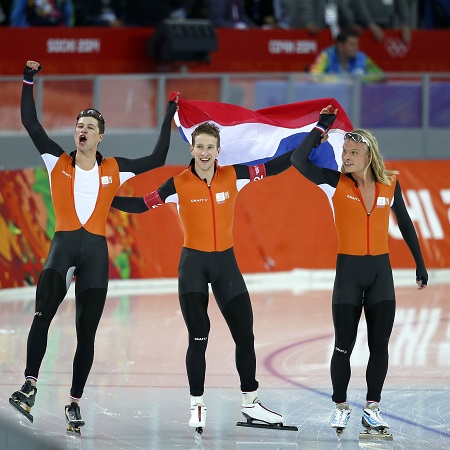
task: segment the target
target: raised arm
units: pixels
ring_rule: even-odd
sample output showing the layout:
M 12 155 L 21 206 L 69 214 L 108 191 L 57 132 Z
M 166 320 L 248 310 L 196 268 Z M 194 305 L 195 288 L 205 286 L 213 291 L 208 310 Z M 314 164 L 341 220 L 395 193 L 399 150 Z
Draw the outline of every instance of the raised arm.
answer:
M 157 142 L 152 153 L 147 156 L 135 159 L 129 159 L 121 157 L 116 157 L 119 167 L 120 172 L 128 172 L 137 175 L 156 168 L 164 166 L 167 156 L 170 144 L 171 130 L 171 121 L 177 109 L 178 95 L 172 100 L 168 102 L 165 115 Z
M 59 145 L 49 138 L 39 121 L 37 115 L 33 92 L 34 76 L 43 68 L 37 61 L 27 61 L 23 74 L 23 83 L 21 101 L 21 117 L 22 123 L 27 131 L 37 149 L 41 155 L 46 154 L 50 154 L 58 157 L 64 152 Z
M 335 187 L 339 179 L 340 173 L 331 169 L 319 167 L 309 160 L 312 150 L 322 142 L 326 141 L 327 137 L 326 133 L 328 128 L 332 125 L 336 117 L 337 111 L 333 110 L 333 106 L 329 105 L 322 110 L 319 117 L 319 121 L 316 125 L 302 141 L 294 151 L 291 157 L 291 163 L 298 171 L 308 179 L 316 184 L 329 184 Z
M 402 235 L 411 252 L 416 264 L 416 281 L 420 289 L 426 287 L 428 280 L 428 274 L 425 265 L 416 231 L 406 208 L 401 191 L 400 183 L 397 181 L 394 194 L 394 201 L 392 207 L 392 209 L 396 217 L 399 228 Z
M 249 179 L 252 181 L 265 178 L 271 176 L 277 175 L 288 169 L 292 164 L 292 158 L 295 150 L 291 150 L 263 164 L 260 164 L 256 166 L 249 166 L 237 164 L 233 166 L 236 171 L 238 179 Z M 327 107 L 322 110 L 327 112 L 322 115 L 325 117 L 320 116 L 324 123 L 328 121 L 330 123 L 323 125 L 319 132 L 312 134 L 311 133 L 305 138 L 309 140 L 306 145 L 310 145 L 309 141 L 312 143 L 311 148 L 306 158 L 307 160 L 313 148 L 319 144 L 322 136 L 326 130 L 333 122 L 337 112 L 331 113 L 329 109 L 331 106 Z M 315 127 L 318 128 L 319 124 Z M 332 120 L 329 118 L 332 116 Z

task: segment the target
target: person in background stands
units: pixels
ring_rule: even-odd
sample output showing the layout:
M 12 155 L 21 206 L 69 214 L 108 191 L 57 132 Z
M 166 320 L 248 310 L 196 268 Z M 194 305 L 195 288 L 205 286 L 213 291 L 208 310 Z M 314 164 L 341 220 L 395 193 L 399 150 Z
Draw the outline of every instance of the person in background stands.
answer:
M 12 0 L 0 0 L 0 26 L 6 26 L 10 25 L 10 12 L 12 4 Z
M 420 2 L 419 11 L 420 18 L 419 22 L 423 28 L 428 29 L 441 29 L 450 28 L 450 1 L 446 0 L 423 0 Z
M 71 0 L 14 0 L 12 5 L 10 19 L 10 25 L 14 27 L 43 26 L 65 26 L 70 27 L 74 25 L 74 11 Z
M 409 44 L 411 40 L 411 29 L 410 18 L 411 14 L 409 0 L 392 0 L 388 1 L 384 0 L 348 0 L 349 6 L 353 13 L 355 23 L 361 29 L 369 29 L 376 41 L 381 41 L 385 38 L 384 28 L 396 29 L 398 28 L 401 30 L 402 38 L 405 44 Z
M 122 19 L 124 12 L 124 6 L 122 0 L 73 0 L 73 2 L 75 13 L 75 26 L 86 26 L 109 27 L 119 27 L 123 25 Z
M 325 29 L 329 29 L 333 38 L 337 36 L 341 29 L 347 28 L 348 24 L 352 22 L 353 19 L 349 12 L 347 0 L 277 0 L 282 8 L 286 11 L 289 18 L 290 28 L 297 28 L 306 29 L 311 35 L 315 35 Z
M 198 0 L 166 0 L 162 1 L 152 0 L 135 0 L 125 2 L 123 23 L 128 26 L 147 27 L 157 27 L 160 23 L 166 19 L 180 19 L 193 18 L 193 14 L 198 13 Z
M 246 14 L 255 25 L 263 29 L 281 28 L 281 24 L 278 19 L 275 8 L 275 4 L 277 0 L 244 0 Z
M 336 37 L 334 45 L 323 50 L 316 58 L 314 62 L 310 67 L 310 72 L 314 74 L 345 74 L 352 75 L 375 74 L 382 74 L 382 70 L 378 67 L 372 59 L 363 52 L 359 50 L 359 36 L 357 32 L 353 31 L 342 32 Z
M 257 26 L 249 17 L 246 13 L 245 8 L 244 0 L 205 0 L 207 15 L 214 27 L 241 29 L 256 28 Z

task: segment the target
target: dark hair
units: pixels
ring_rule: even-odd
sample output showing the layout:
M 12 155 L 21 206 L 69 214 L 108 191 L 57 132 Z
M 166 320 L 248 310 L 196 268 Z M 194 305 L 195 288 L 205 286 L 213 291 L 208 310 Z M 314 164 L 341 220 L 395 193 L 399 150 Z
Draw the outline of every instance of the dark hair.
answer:
M 191 135 L 192 139 L 192 145 L 194 145 L 196 136 L 203 133 L 214 137 L 217 139 L 217 148 L 221 147 L 220 146 L 220 131 L 219 127 L 215 124 L 210 122 L 205 122 L 196 127 L 194 131 L 193 131 Z
M 336 36 L 335 41 L 337 43 L 345 43 L 349 37 L 354 37 L 359 38 L 359 34 L 357 31 L 353 30 L 346 30 L 341 32 Z
M 80 112 L 77 118 L 77 124 L 81 117 L 92 117 L 96 119 L 98 123 L 100 134 L 104 134 L 105 128 L 105 123 L 104 119 L 102 115 L 98 110 L 91 108 L 90 109 L 86 109 Z

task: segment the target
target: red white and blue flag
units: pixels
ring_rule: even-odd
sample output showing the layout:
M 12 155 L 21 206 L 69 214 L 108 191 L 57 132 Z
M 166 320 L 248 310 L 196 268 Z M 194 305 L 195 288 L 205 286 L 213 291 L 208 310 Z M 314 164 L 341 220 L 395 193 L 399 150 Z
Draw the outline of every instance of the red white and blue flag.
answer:
M 337 117 L 329 131 L 329 138 L 327 142 L 314 149 L 309 159 L 319 166 L 340 170 L 342 161 L 341 156 L 344 133 L 353 129 L 351 122 L 344 110 L 334 98 L 325 98 L 270 107 L 254 111 L 235 105 L 217 102 L 187 100 L 180 98 L 178 103 L 179 109 L 175 115 L 174 120 L 185 142 L 191 143 L 191 134 L 198 125 L 204 122 L 213 122 L 219 127 L 221 134 L 221 150 L 218 157 L 219 164 L 223 166 L 237 164 L 254 165 L 264 163 L 272 159 L 296 148 L 318 121 L 320 112 L 325 107 L 330 104 L 338 111 Z

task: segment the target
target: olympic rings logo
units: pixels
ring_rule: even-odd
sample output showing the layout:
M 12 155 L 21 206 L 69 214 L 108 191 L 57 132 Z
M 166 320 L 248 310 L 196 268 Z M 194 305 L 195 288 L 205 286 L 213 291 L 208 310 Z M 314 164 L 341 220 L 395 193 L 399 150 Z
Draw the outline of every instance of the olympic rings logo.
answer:
M 395 38 L 387 37 L 385 40 L 385 49 L 391 58 L 404 58 L 409 51 L 409 47 L 399 38 Z

